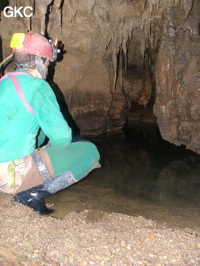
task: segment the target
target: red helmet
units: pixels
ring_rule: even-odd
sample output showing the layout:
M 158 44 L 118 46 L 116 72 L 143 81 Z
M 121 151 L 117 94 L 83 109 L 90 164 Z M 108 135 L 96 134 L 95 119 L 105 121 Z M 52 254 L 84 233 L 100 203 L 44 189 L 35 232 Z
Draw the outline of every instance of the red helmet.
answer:
M 54 61 L 53 56 L 53 52 L 51 43 L 42 35 L 37 33 L 25 33 L 27 34 L 19 33 L 15 33 L 12 38 L 11 40 L 10 47 L 13 48 L 12 52 L 15 53 L 23 53 L 37 55 L 46 58 L 51 59 L 49 60 Z

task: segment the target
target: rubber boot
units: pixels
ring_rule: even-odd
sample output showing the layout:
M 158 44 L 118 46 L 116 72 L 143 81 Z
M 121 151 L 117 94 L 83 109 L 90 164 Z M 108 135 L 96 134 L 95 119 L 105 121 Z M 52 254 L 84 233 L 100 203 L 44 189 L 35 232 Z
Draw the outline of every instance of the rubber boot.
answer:
M 47 208 L 43 199 L 51 195 L 53 195 L 44 189 L 44 185 L 39 185 L 39 186 L 23 191 L 16 194 L 12 199 L 12 203 L 15 205 L 19 204 L 20 203 L 29 207 L 33 209 L 35 211 L 40 213 L 38 214 L 45 216 L 49 215 L 55 211 Z
M 31 208 L 35 211 L 40 213 L 42 215 L 48 215 L 54 212 L 54 210 L 51 210 L 47 208 L 43 199 L 48 197 L 69 186 L 73 184 L 78 181 L 74 178 L 73 174 L 69 171 L 55 177 L 51 180 L 43 184 L 27 190 L 17 193 L 12 199 L 12 203 L 15 205 L 19 203 L 20 203 L 27 206 Z

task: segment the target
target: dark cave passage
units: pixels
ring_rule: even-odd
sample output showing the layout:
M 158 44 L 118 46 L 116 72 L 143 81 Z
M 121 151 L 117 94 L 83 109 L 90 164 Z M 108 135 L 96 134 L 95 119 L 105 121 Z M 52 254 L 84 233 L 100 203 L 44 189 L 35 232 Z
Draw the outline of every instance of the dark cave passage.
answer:
M 91 210 L 95 213 L 97 211 L 122 213 L 134 216 L 143 216 L 146 218 L 164 222 L 168 225 L 182 227 L 198 227 L 200 220 L 199 208 L 200 206 L 200 156 L 182 147 L 178 147 L 163 140 L 160 135 L 157 125 L 153 123 L 131 122 L 127 127 L 120 131 L 92 138 L 93 142 L 97 145 L 101 155 L 101 168 L 93 172 L 87 177 L 74 186 L 73 186 L 45 200 L 52 205 L 56 210 L 54 217 L 63 217 L 69 212 L 73 210 L 80 212 L 85 209 Z

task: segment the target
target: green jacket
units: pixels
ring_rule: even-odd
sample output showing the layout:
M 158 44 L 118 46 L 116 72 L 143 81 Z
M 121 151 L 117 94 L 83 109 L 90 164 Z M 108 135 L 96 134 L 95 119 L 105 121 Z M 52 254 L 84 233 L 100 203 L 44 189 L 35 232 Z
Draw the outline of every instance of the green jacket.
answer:
M 15 90 L 12 81 L 10 77 L 5 78 L 4 80 L 0 81 L 0 163 L 18 159 L 27 156 L 37 148 L 38 136 L 40 130 L 42 130 L 48 138 L 51 146 L 68 146 L 71 142 L 71 129 L 62 115 L 54 93 L 48 83 L 44 80 L 27 75 L 17 75 L 17 79 L 20 85 L 27 103 L 31 106 L 34 111 L 34 114 L 29 113 Z M 16 70 L 16 72 L 27 72 L 23 70 Z

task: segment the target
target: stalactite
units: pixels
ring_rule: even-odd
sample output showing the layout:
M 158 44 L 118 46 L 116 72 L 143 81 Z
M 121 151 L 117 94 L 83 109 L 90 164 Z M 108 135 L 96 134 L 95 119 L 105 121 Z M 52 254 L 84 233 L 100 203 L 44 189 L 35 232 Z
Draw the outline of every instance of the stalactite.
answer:
M 60 25 L 62 28 L 63 22 L 63 12 L 64 0 L 61 0 L 59 5 L 60 15 Z
M 128 39 L 126 40 L 125 38 L 122 43 L 122 50 L 124 55 L 125 71 L 127 68 L 127 61 L 128 63 L 127 56 L 127 45 Z
M 113 46 L 112 49 L 112 63 L 114 71 L 114 78 L 113 85 L 113 89 L 116 89 L 117 75 L 117 67 L 118 63 L 117 60 L 118 62 L 117 57 L 117 50 L 115 46 Z
M 118 76 L 118 58 L 119 50 L 121 49 L 124 55 L 125 69 L 127 65 L 127 46 L 132 34 L 133 28 L 137 25 L 134 25 L 134 19 L 130 16 L 126 17 L 127 10 L 134 7 L 130 6 L 128 1 L 124 1 L 118 2 L 120 1 L 107 2 L 101 3 L 96 0 L 88 0 L 86 6 L 89 14 L 94 16 L 98 23 L 98 26 L 100 29 L 105 41 L 105 50 L 111 48 L 112 54 L 112 63 L 114 74 L 113 87 L 116 88 L 116 84 Z M 114 9 L 117 12 L 113 12 Z
M 27 2 L 26 0 L 26 5 L 24 6 L 31 6 L 33 9 L 33 14 L 34 12 L 35 4 L 35 0 L 28 0 Z M 29 17 L 31 18 L 26 18 L 26 23 L 27 31 L 31 31 L 31 19 L 33 18 Z
M 120 49 L 122 50 L 124 54 L 125 64 L 125 69 L 127 65 L 127 43 L 129 39 L 131 36 L 133 28 L 133 23 L 128 23 L 123 25 L 123 22 L 120 26 L 121 34 L 116 38 L 116 42 L 114 38 L 113 39 L 114 43 L 112 47 L 112 58 L 114 73 L 114 80 L 113 84 L 114 88 L 116 88 L 116 84 L 118 73 L 117 75 L 118 67 L 118 61 L 117 59 L 118 53 Z
M 144 55 L 145 51 L 145 36 L 143 35 L 140 40 L 140 51 L 141 55 Z
M 118 74 L 117 75 L 118 67 L 117 68 L 118 63 L 117 56 L 120 49 L 122 49 L 122 50 L 124 54 L 125 64 L 125 69 L 127 65 L 127 43 L 131 37 L 132 36 L 133 26 L 133 21 L 124 22 L 122 19 L 121 22 L 119 26 L 115 32 L 114 33 L 114 37 L 110 40 L 115 43 L 114 44 L 112 47 L 112 57 L 114 72 L 115 70 L 114 77 L 114 87 L 116 87 L 116 83 Z M 117 34 L 117 38 L 116 36 Z M 114 46 L 114 50 L 113 48 Z
M 129 20 L 131 21 L 125 23 L 124 25 L 123 32 L 123 38 L 121 46 L 122 46 L 122 50 L 124 54 L 125 66 L 125 70 L 127 67 L 127 49 L 128 43 L 131 37 L 132 37 L 133 27 L 134 29 L 134 24 L 133 20 Z
M 118 73 L 119 79 L 119 85 L 121 92 L 124 88 L 123 87 L 123 48 L 121 47 L 119 51 L 119 69 L 118 71 L 119 75 Z

